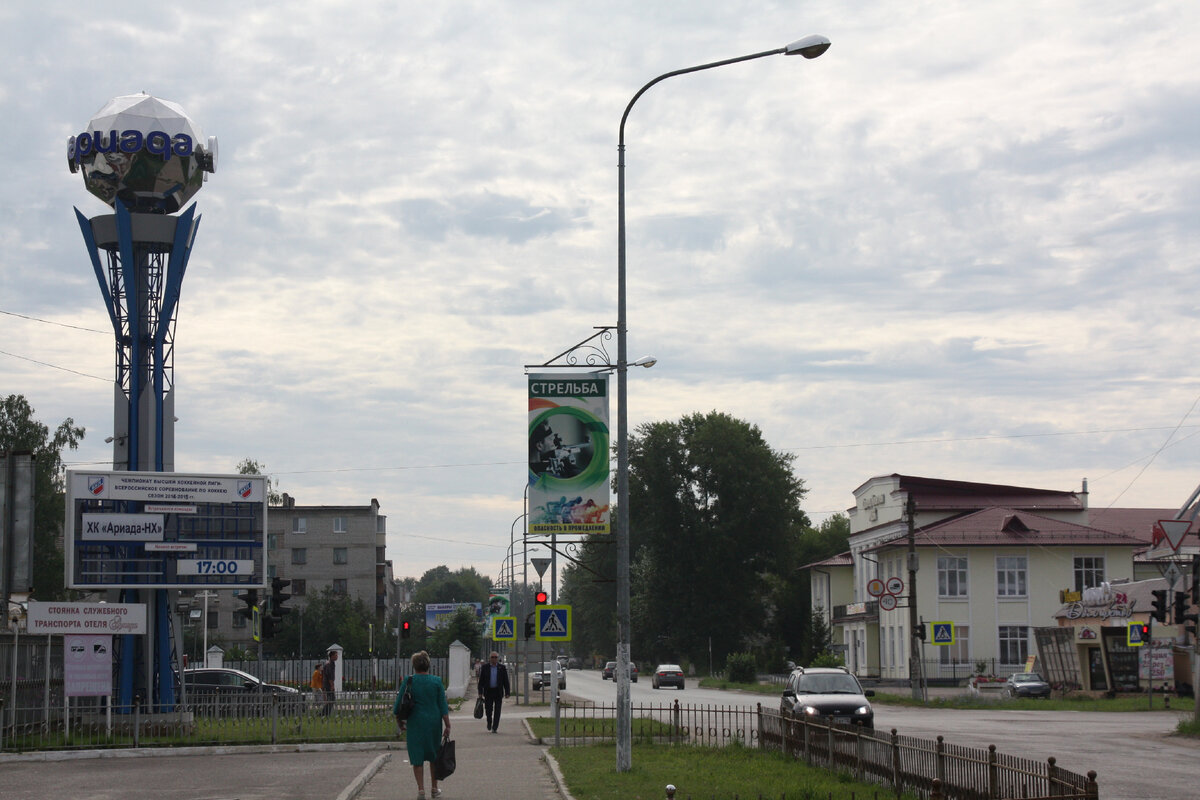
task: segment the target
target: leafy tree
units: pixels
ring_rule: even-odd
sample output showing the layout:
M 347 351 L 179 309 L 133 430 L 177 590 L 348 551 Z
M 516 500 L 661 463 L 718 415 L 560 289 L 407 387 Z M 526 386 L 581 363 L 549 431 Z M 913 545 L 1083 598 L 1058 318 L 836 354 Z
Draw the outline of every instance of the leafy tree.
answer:
M 482 575 L 472 567 L 459 569 L 452 572 L 445 565 L 429 569 L 417 583 L 413 597 L 415 601 L 423 604 L 432 603 L 473 602 L 486 603 L 492 586 L 490 577 Z
M 768 648 L 781 600 L 779 582 L 766 579 L 773 574 L 785 581 L 794 567 L 808 519 L 799 506 L 806 489 L 792 471 L 793 455 L 771 449 L 756 426 L 716 411 L 686 416 L 677 422 L 646 423 L 630 440 L 631 575 L 636 572 L 637 597 L 631 643 L 638 658 L 707 661 L 710 646 L 715 663 L 724 663 L 727 653 Z
M 34 595 L 41 600 L 61 599 L 65 595 L 63 555 L 56 542 L 64 515 L 65 477 L 62 458 L 63 448 L 76 449 L 85 436 L 85 429 L 74 424 L 73 419 L 67 418 L 52 431 L 34 418 L 34 410 L 23 395 L 10 395 L 0 402 L 0 451 L 30 451 L 35 455 L 33 573 Z
M 829 631 L 823 620 L 814 617 L 811 599 L 811 571 L 802 569 L 794 569 L 786 575 L 780 594 L 789 600 L 780 602 L 776 634 L 783 643 L 789 658 L 802 665 L 810 663 L 812 658 L 828 649 L 830 642 Z M 825 520 L 816 528 L 809 528 L 799 542 L 796 566 L 801 567 L 847 551 L 850 527 L 848 517 L 843 514 L 835 514 Z M 770 662 L 766 663 L 771 668 L 777 667 Z
M 367 658 L 370 652 L 373 626 L 375 651 L 383 654 L 394 653 L 395 641 L 388 627 L 379 625 L 373 611 L 359 598 L 352 599 L 347 595 L 335 593 L 330 586 L 325 586 L 318 595 L 309 597 L 302 615 L 298 608 L 283 617 L 283 621 L 274 638 L 268 641 L 266 646 L 276 654 L 295 654 L 303 658 L 320 656 L 325 652 L 325 648 L 335 643 L 343 647 L 345 656 L 349 658 Z M 300 648 L 301 626 L 303 624 L 303 653 Z
M 238 474 L 249 475 L 268 475 L 266 484 L 268 501 L 269 506 L 281 506 L 283 502 L 282 495 L 279 491 L 278 480 L 269 476 L 267 472 L 266 465 L 248 457 L 238 464 L 236 470 Z
M 612 535 L 589 535 L 582 543 L 576 559 L 578 563 L 569 563 L 563 570 L 561 602 L 572 606 L 572 634 L 571 651 L 580 657 L 597 656 L 605 659 L 614 655 L 617 636 L 616 593 L 616 547 Z M 638 596 L 631 592 L 631 599 Z M 533 608 L 529 605 L 522 608 Z

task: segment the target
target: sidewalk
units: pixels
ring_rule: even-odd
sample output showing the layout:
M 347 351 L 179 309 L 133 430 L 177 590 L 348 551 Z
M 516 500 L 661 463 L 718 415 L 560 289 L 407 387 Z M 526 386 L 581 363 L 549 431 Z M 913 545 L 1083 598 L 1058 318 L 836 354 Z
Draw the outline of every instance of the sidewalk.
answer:
M 473 719 L 475 689 L 472 683 L 459 713 L 451 715 L 451 737 L 456 743 L 457 768 L 454 774 L 439 784 L 445 800 L 510 800 L 514 798 L 528 798 L 532 800 L 563 800 L 570 796 L 561 791 L 545 756 L 545 749 L 532 741 L 525 723 L 526 716 L 543 716 L 548 713 L 545 707 L 528 708 L 516 705 L 515 697 L 505 701 L 498 732 L 493 734 L 486 730 L 486 721 Z M 344 793 L 342 800 L 409 800 L 416 797 L 416 783 L 402 742 L 358 793 Z M 432 794 L 428 764 L 425 769 L 426 798 Z

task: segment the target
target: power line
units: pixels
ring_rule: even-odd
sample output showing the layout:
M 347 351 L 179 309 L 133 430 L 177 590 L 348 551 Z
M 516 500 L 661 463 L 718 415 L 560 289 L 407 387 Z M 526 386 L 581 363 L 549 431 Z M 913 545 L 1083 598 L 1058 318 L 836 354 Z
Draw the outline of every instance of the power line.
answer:
M 102 377 L 80 372 L 79 371 L 19 355 L 6 351 L 0 350 L 0 355 L 6 355 L 14 358 L 50 368 L 55 369 L 85 377 L 92 378 L 108 382 L 113 379 L 110 377 Z
M 21 314 L 0 309 L 0 315 L 5 315 L 19 318 L 44 324 L 57 326 L 77 330 L 102 334 L 107 334 L 112 331 L 104 331 L 52 321 Z
M 1180 426 L 1161 426 L 1134 428 L 1101 429 L 1074 431 L 1016 434 L 985 435 L 934 439 L 924 439 L 816 445 L 781 448 L 782 450 L 793 452 L 807 450 L 837 449 L 865 447 L 901 446 L 906 445 L 998 440 L 1046 437 L 1071 436 L 1133 432 L 1144 432 L 1166 430 L 1176 431 L 1184 427 L 1191 428 L 1200 427 L 1200 425 Z

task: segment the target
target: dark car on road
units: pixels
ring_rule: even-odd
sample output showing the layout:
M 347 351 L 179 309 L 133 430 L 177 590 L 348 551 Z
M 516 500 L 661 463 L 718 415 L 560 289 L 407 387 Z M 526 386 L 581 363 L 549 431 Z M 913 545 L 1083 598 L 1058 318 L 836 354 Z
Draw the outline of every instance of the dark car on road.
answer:
M 1005 693 L 1010 697 L 1038 697 L 1049 698 L 1051 694 L 1051 687 L 1038 673 L 1030 672 L 1011 674 L 1006 681 Z
M 267 716 L 273 703 L 277 704 L 280 714 L 295 714 L 304 712 L 305 703 L 304 695 L 295 688 L 267 683 L 252 675 L 240 670 L 225 668 L 193 668 L 184 670 L 184 688 L 187 704 L 197 712 L 218 715 Z
M 616 661 L 607 661 L 602 672 L 602 679 L 614 679 L 614 672 L 616 665 Z M 638 678 L 638 667 L 631 661 L 629 665 L 630 682 L 637 682 Z
M 674 686 L 682 691 L 685 687 L 685 681 L 684 674 L 681 667 L 675 664 L 660 664 L 655 668 L 652 680 L 652 688 L 659 689 L 668 686 Z
M 863 689 L 856 677 L 843 668 L 797 668 L 789 677 L 781 699 L 780 713 L 784 716 L 799 717 L 822 717 L 843 725 L 856 725 L 873 730 L 873 709 L 867 698 L 874 696 L 874 691 Z

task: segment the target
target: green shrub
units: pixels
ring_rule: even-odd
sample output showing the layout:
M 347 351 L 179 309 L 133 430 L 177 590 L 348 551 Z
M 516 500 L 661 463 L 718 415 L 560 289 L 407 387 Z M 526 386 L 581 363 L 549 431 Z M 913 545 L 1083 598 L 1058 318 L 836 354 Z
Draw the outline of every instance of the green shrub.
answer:
M 823 652 L 815 657 L 808 666 L 815 667 L 831 668 L 844 666 L 844 660 L 842 656 L 838 654 L 827 652 Z
M 757 679 L 756 663 L 753 655 L 749 653 L 736 653 L 728 655 L 726 663 L 726 680 L 737 683 L 755 683 Z

